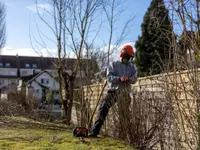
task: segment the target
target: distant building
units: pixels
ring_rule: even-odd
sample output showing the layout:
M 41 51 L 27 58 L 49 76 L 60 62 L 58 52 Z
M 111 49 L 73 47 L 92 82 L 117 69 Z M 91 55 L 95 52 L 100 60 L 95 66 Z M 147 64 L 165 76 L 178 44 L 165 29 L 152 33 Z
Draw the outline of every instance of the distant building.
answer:
M 22 56 L 18 56 L 0 55 L 0 95 L 3 94 L 7 93 L 12 89 L 17 89 L 18 85 L 18 79 L 30 76 L 30 77 L 35 75 L 43 71 L 46 71 L 54 77 L 56 78 L 57 76 L 57 70 L 58 58 L 42 57 Z M 75 87 L 79 87 L 80 85 L 84 84 L 83 79 L 86 78 L 87 74 L 85 74 L 85 70 L 90 71 L 90 74 L 94 74 L 98 71 L 98 67 L 96 62 L 89 60 L 83 59 L 82 62 L 83 62 L 76 77 L 75 83 Z M 65 64 L 65 68 L 66 72 L 70 73 L 73 68 L 74 68 L 77 61 L 76 59 L 64 59 L 63 62 Z M 88 61 L 91 65 L 90 67 L 86 67 L 88 63 Z
M 60 103 L 59 92 L 59 85 L 58 83 L 52 75 L 47 71 L 43 71 L 41 72 L 30 76 L 24 77 L 19 78 L 18 92 L 19 91 L 24 91 L 27 96 L 31 95 L 32 96 L 39 100 L 41 100 L 44 102 L 48 100 L 49 100 L 55 103 L 56 102 Z

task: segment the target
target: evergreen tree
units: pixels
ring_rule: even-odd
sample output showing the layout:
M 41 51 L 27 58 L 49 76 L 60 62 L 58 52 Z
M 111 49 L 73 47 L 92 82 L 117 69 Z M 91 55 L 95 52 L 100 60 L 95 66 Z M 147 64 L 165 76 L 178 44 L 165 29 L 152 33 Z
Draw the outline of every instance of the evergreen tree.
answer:
M 135 58 L 139 76 L 145 76 L 154 74 L 158 74 L 168 67 L 167 69 L 169 69 L 169 62 L 172 62 L 171 57 L 172 59 L 172 52 L 170 46 L 172 43 L 172 29 L 171 22 L 169 16 L 168 11 L 166 8 L 163 0 L 152 0 L 152 1 L 145 15 L 144 14 L 143 22 L 141 26 L 142 31 L 142 35 L 138 37 L 138 39 L 135 46 L 137 51 L 136 52 L 136 58 Z M 170 65 L 171 68 L 173 66 L 171 65 Z

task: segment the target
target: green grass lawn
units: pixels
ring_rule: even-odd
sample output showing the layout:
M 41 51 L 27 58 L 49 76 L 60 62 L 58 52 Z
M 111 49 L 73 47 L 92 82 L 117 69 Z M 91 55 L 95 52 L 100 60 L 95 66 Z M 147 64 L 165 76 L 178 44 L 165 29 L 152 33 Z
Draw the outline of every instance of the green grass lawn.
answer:
M 133 150 L 133 148 L 126 145 L 122 142 L 108 138 L 101 137 L 97 138 L 88 139 L 87 137 L 84 142 L 80 142 L 78 138 L 73 137 L 72 133 L 72 129 L 63 125 L 64 124 L 57 123 L 41 122 L 28 119 L 20 117 L 0 117 L 0 150 Z

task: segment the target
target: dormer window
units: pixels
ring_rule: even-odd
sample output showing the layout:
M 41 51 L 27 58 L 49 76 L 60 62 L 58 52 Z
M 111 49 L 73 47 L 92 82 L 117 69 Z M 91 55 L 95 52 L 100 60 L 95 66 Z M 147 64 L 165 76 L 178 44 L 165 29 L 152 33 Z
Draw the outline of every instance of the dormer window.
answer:
M 36 64 L 32 64 L 33 69 L 34 68 L 37 68 L 37 65 Z
M 5 65 L 6 67 L 10 67 L 10 63 L 6 63 Z
M 41 79 L 41 83 L 44 84 L 49 84 L 49 79 Z
M 30 64 L 25 64 L 26 69 L 27 68 L 30 68 Z

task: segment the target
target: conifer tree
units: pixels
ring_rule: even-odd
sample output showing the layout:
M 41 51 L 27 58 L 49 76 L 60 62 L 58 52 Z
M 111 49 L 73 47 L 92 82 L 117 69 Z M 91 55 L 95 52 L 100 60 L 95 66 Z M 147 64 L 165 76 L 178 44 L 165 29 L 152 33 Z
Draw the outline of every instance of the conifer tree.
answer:
M 169 65 L 170 62 L 174 62 L 172 60 L 172 53 L 170 45 L 171 45 L 172 37 L 172 29 L 171 22 L 169 16 L 168 11 L 166 8 L 163 0 L 152 0 L 152 1 L 145 15 L 144 14 L 143 22 L 141 26 L 141 30 L 142 30 L 141 34 L 138 38 L 135 45 L 136 49 L 136 57 L 135 59 L 138 71 L 138 75 L 141 76 L 145 76 L 154 74 L 158 74 L 160 73 L 167 68 L 168 69 L 172 68 L 172 64 Z

